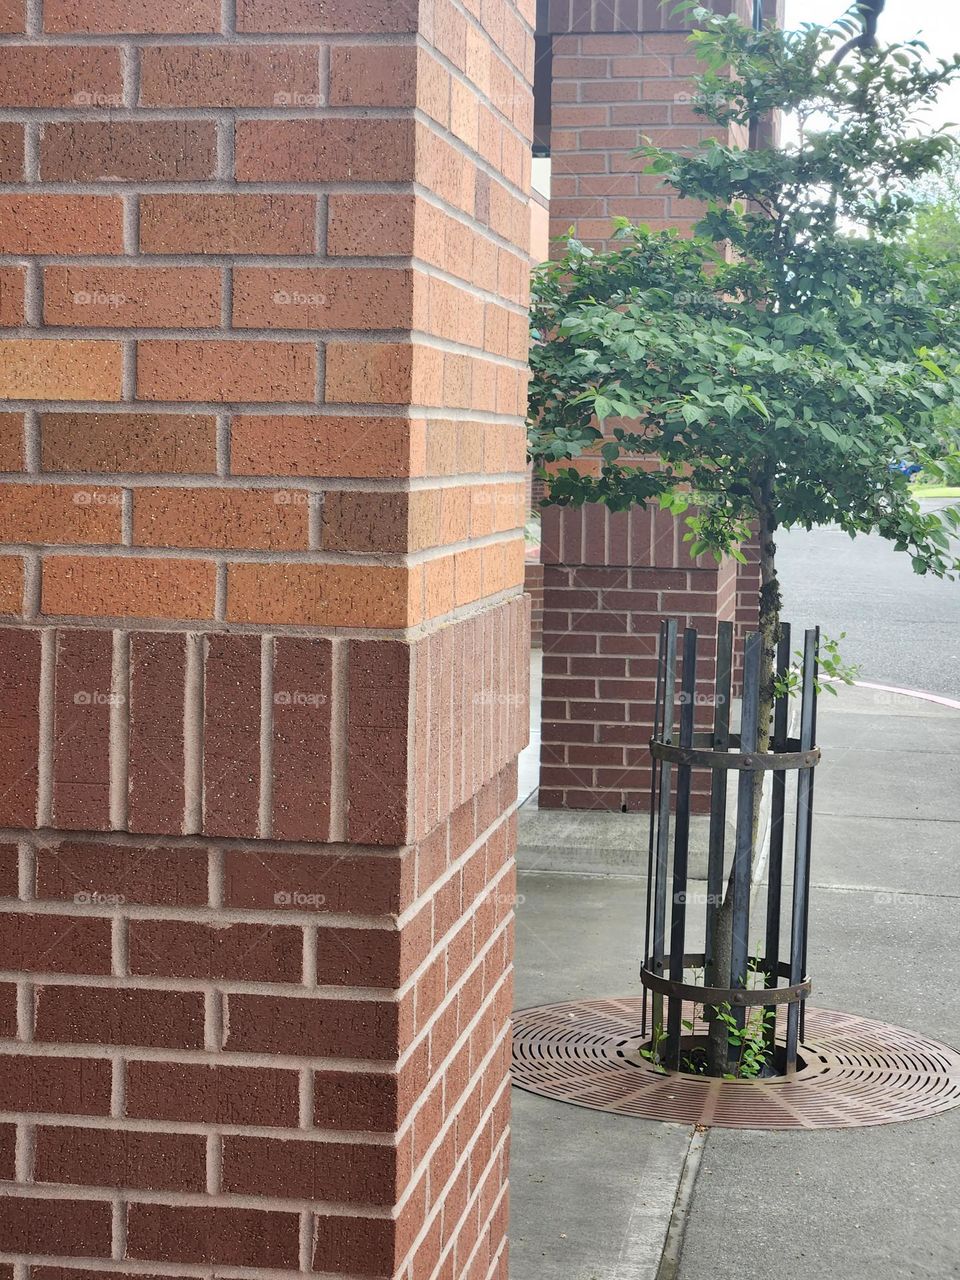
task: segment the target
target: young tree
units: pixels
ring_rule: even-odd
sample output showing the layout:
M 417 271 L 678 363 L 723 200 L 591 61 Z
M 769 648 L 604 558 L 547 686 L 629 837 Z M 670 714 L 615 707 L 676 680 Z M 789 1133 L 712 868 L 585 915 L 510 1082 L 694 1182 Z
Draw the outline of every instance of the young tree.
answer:
M 680 6 L 699 27 L 690 38 L 705 67 L 694 99 L 701 115 L 747 139 L 774 113 L 795 121 L 796 138 L 761 150 L 709 141 L 700 150 L 641 149 L 648 167 L 681 195 L 705 203 L 692 240 L 621 223 L 617 248 L 596 254 L 570 238 L 564 259 L 539 269 L 534 288 L 530 452 L 548 479 L 548 504 L 605 503 L 612 511 L 656 501 L 685 516 L 692 552 L 734 553 L 750 529 L 759 526 L 762 583 L 758 610 L 764 648 L 759 729 L 761 750 L 769 746 L 781 604 L 774 543 L 777 529 L 835 524 L 852 535 L 875 530 L 911 556 L 916 572 L 948 575 L 960 568 L 949 537 L 960 525 L 958 512 L 921 510 L 896 462 L 910 458 L 930 470 L 958 451 L 958 438 L 942 408 L 960 399 L 960 310 L 936 289 L 936 267 L 903 248 L 918 180 L 942 170 L 955 146 L 947 131 L 924 128 L 923 112 L 960 68 L 960 59 L 934 62 L 920 43 L 882 47 L 855 40 L 857 22 L 760 31 L 686 3 Z M 561 464 L 598 449 L 603 459 L 598 476 Z

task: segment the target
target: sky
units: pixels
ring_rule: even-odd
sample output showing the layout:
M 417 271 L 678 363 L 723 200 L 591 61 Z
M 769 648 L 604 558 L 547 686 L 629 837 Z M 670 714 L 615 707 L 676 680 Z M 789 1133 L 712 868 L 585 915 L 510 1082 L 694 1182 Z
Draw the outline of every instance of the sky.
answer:
M 886 43 L 921 38 L 929 47 L 935 57 L 949 57 L 960 50 L 960 8 L 954 0 L 887 0 L 880 22 L 878 35 Z M 786 27 L 792 27 L 808 21 L 830 24 L 844 12 L 845 0 L 786 0 Z M 960 124 L 960 82 L 945 91 L 937 108 L 930 113 L 931 124 L 939 125 L 947 122 Z

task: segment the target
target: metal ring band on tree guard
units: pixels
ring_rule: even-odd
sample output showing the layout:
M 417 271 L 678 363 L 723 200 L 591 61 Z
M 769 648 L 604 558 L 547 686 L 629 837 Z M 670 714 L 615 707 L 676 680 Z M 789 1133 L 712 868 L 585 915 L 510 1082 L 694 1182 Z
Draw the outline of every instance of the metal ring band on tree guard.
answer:
M 642 966 L 640 974 L 643 987 L 669 997 L 679 997 L 705 1007 L 715 1007 L 727 1004 L 733 1007 L 762 1007 L 795 1003 L 806 999 L 812 992 L 811 978 L 783 987 L 755 989 L 705 987 L 665 978 Z M 705 965 L 704 953 L 686 953 L 684 957 L 684 968 L 699 968 Z M 777 967 L 777 976 L 790 979 L 790 966 L 781 962 Z
M 718 750 L 713 748 L 714 734 L 696 734 L 690 747 L 675 745 L 670 742 L 651 739 L 650 750 L 655 759 L 693 767 L 741 771 L 774 771 L 814 768 L 821 760 L 821 748 L 805 750 L 799 738 L 786 739 L 781 750 L 761 753 Z M 740 735 L 730 735 L 731 746 L 740 746 Z

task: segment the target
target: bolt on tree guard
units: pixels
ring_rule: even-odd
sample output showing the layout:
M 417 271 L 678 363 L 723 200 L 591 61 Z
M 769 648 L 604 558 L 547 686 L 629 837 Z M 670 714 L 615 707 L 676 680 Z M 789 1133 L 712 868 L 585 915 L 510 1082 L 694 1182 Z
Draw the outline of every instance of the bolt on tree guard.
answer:
M 649 1002 L 663 1066 L 679 1071 L 683 1049 L 684 1001 L 709 1009 L 726 1005 L 742 1029 L 749 1009 L 762 1008 L 770 1014 L 764 1025 L 770 1059 L 777 1053 L 777 1011 L 786 1005 L 785 1044 L 777 1064 L 788 1073 L 795 1073 L 811 981 L 806 977 L 814 771 L 821 754 L 816 745 L 818 629 L 806 631 L 800 675 L 800 737 L 789 737 L 789 695 L 784 684 L 791 667 L 791 628 L 783 626 L 775 659 L 780 691 L 775 703 L 770 751 L 757 752 L 762 637 L 755 633 L 746 640 L 740 734 L 731 732 L 733 624 L 719 624 L 712 731 L 695 732 L 697 694 L 698 630 L 689 627 L 683 634 L 681 684 L 677 690 L 677 622 L 661 622 L 654 737 L 645 947 L 641 978 L 644 987 L 642 1034 L 648 1034 Z M 688 951 L 689 906 L 696 901 L 688 881 L 692 771 L 712 771 L 703 953 Z M 751 953 L 750 932 L 757 772 L 772 772 L 765 934 L 761 954 Z M 721 905 L 727 898 L 733 921 L 729 970 L 717 973 L 716 953 L 721 927 Z M 729 876 L 725 876 L 728 775 L 738 772 L 735 833 Z M 793 858 L 785 858 L 788 773 L 797 773 Z M 783 940 L 784 877 L 792 869 L 788 947 Z M 703 984 L 686 980 L 688 970 L 703 970 Z M 751 976 L 763 986 L 750 987 Z

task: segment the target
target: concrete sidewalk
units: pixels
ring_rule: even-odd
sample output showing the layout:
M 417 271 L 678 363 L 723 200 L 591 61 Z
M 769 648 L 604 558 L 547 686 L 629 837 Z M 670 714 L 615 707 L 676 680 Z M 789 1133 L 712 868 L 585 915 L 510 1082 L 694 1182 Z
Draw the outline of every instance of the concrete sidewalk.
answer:
M 733 1280 L 825 1275 L 851 1280 L 897 1280 L 901 1277 L 960 1277 L 960 1109 L 929 1120 L 870 1129 L 789 1133 L 712 1130 L 705 1139 L 688 1212 L 676 1211 L 677 1192 L 693 1134 L 689 1128 L 612 1116 L 552 1102 L 515 1089 L 512 1187 L 511 1280 Z M 810 963 L 816 1004 L 890 1021 L 960 1047 L 960 710 L 899 694 L 857 687 L 820 700 L 824 761 L 817 773 Z M 645 840 L 628 815 L 539 814 L 531 797 L 521 811 L 517 1007 L 579 997 L 637 993 L 645 893 Z M 565 867 L 594 865 L 597 847 L 614 848 L 613 871 L 571 872 Z M 667 1232 L 683 1232 L 678 1264 L 661 1261 Z

